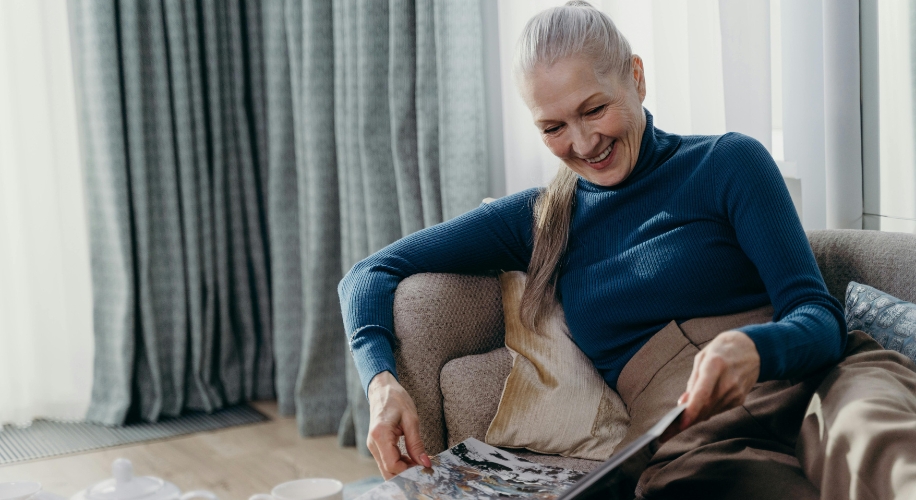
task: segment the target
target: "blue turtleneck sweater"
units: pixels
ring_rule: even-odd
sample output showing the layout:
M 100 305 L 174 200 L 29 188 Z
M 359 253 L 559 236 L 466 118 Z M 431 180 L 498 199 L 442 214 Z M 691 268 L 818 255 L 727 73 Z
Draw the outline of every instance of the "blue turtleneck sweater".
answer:
M 612 388 L 626 362 L 657 332 L 671 321 L 736 313 L 772 303 L 776 312 L 771 323 L 738 328 L 755 342 L 761 361 L 759 381 L 798 377 L 841 358 L 847 333 L 840 303 L 828 293 L 782 177 L 769 153 L 754 139 L 734 133 L 718 136 L 678 136 L 655 129 L 649 112 L 635 170 L 620 184 L 606 188 L 579 178 L 566 257 L 557 288 L 572 337 Z M 422 272 L 477 273 L 489 270 L 526 270 L 532 253 L 533 205 L 539 190 L 531 189 L 483 205 L 463 215 L 404 237 L 355 265 L 338 286 L 346 332 L 365 390 L 374 376 L 386 370 L 397 376 L 392 352 L 394 292 L 401 279 Z

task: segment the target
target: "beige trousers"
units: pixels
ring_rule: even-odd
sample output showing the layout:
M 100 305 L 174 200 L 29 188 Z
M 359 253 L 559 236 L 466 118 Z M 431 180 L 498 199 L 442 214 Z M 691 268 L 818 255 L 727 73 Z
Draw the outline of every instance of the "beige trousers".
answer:
M 885 350 L 863 332 L 853 331 L 849 336 L 844 359 L 836 366 L 823 369 L 800 380 L 776 381 L 756 384 L 743 405 L 687 429 L 660 448 L 640 477 L 635 495 L 640 498 L 734 498 L 743 500 L 762 499 L 861 499 L 916 498 L 916 366 L 901 354 Z M 695 354 L 718 333 L 748 324 L 768 322 L 772 316 L 771 307 L 728 316 L 690 320 L 679 325 L 672 322 L 650 340 L 625 366 L 618 381 L 618 391 L 631 413 L 631 427 L 621 446 L 636 438 L 674 406 L 687 384 Z

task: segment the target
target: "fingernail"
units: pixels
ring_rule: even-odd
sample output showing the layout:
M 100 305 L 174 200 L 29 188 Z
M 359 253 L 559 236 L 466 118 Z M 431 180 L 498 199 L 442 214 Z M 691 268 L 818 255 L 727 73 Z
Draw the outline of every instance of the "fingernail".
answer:
M 426 467 L 431 467 L 431 462 L 428 456 L 425 453 L 421 455 L 421 459 L 422 461 Z

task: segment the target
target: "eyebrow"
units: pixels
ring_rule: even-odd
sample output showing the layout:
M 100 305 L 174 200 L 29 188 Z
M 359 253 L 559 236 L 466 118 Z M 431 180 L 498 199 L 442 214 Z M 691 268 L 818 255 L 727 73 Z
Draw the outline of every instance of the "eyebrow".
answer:
M 590 107 L 590 102 L 594 100 L 596 97 L 603 96 L 607 95 L 600 91 L 591 95 L 582 101 L 577 108 L 577 112 L 582 112 L 586 108 Z M 549 123 L 560 121 L 560 120 L 545 119 L 535 121 L 535 126 L 542 127 Z

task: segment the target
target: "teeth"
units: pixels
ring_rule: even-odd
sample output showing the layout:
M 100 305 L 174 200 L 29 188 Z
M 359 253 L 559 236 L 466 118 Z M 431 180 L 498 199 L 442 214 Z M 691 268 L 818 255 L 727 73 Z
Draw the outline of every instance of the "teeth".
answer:
M 596 163 L 601 161 L 607 157 L 610 153 L 614 145 L 614 141 L 597 157 L 593 158 L 585 159 L 588 163 Z

